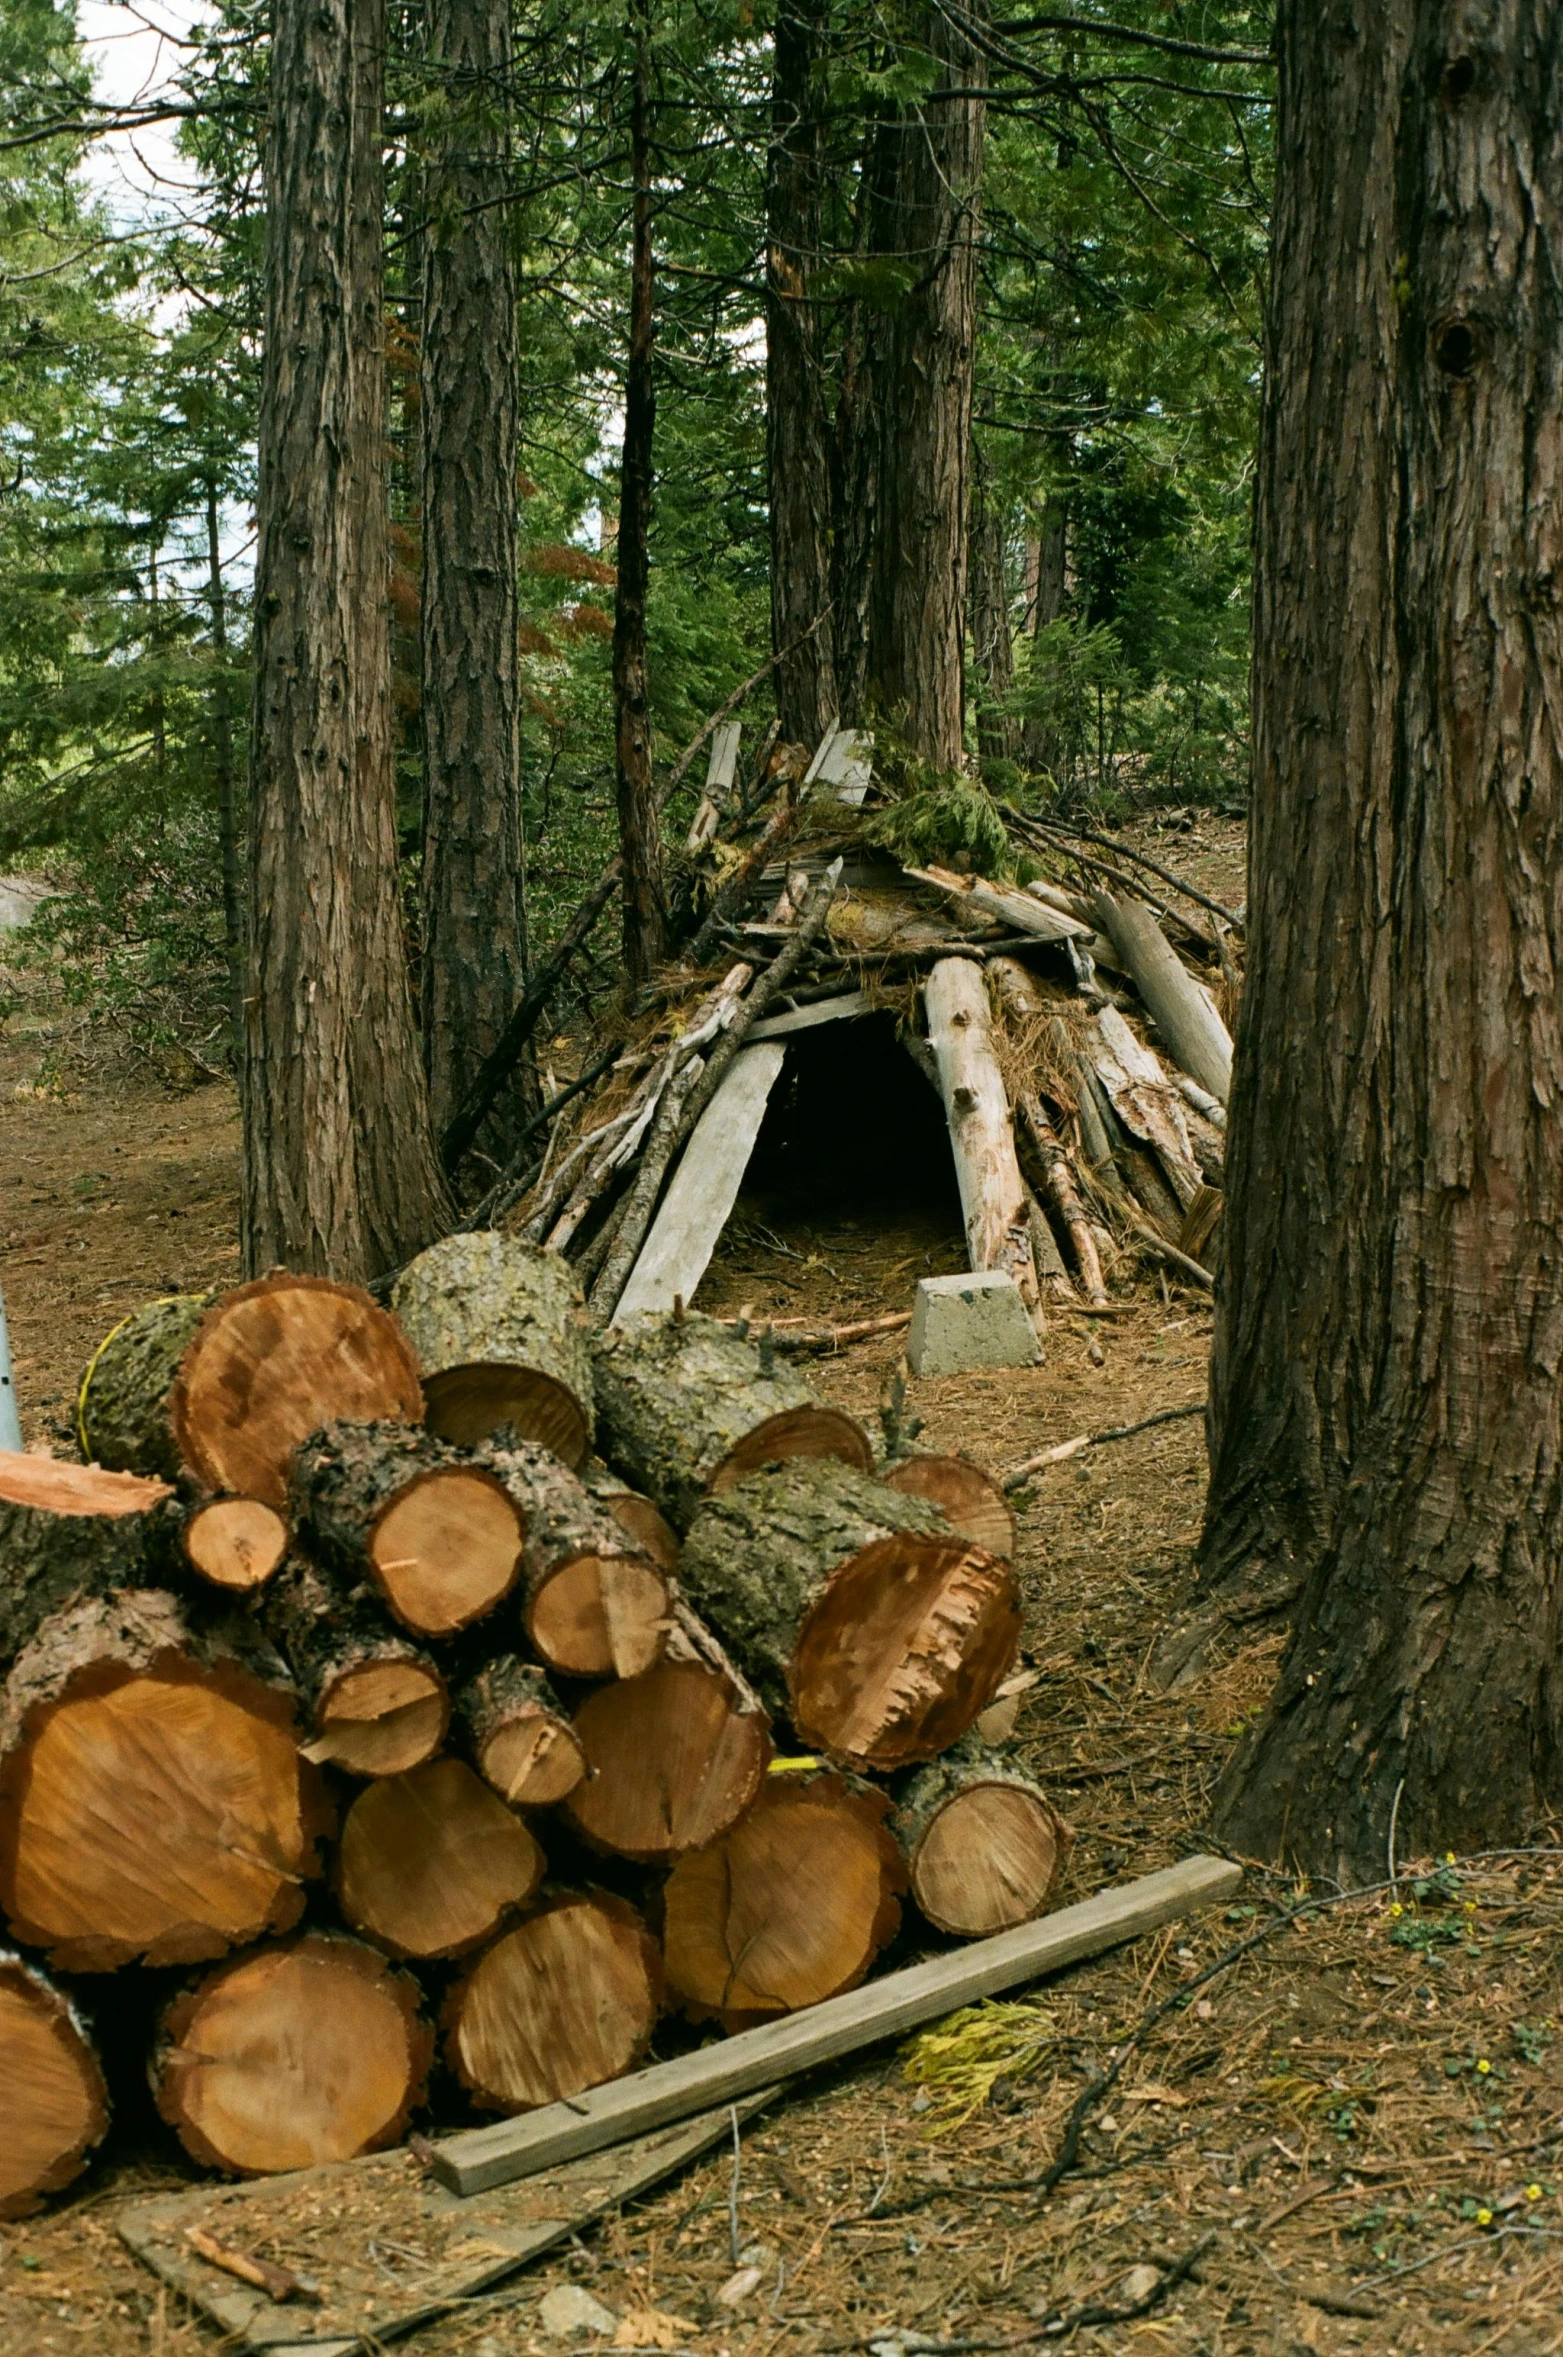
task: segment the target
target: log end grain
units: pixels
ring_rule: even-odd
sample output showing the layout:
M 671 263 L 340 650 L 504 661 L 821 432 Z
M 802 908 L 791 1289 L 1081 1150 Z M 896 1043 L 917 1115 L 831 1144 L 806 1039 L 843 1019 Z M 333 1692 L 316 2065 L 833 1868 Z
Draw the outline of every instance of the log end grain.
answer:
M 1001 1487 L 990 1475 L 963 1457 L 929 1452 L 905 1457 L 882 1471 L 879 1479 L 904 1494 L 921 1497 L 941 1510 L 953 1531 L 994 1556 L 1007 1560 L 1013 1555 L 1016 1531 L 1015 1515 Z
M 366 1778 L 406 1772 L 432 1757 L 442 1746 L 451 1710 L 444 1680 L 431 1664 L 394 1655 L 347 1665 L 323 1687 L 317 1708 L 315 1738 L 305 1748 L 307 1758 Z
M 755 1800 L 772 1754 L 768 1724 L 762 1712 L 744 1709 L 731 1681 L 701 1662 L 665 1660 L 643 1675 L 600 1688 L 582 1703 L 574 1724 L 590 1773 L 565 1802 L 565 1812 L 582 1836 L 595 1847 L 647 1863 L 659 1862 L 718 1839 Z
M 573 1469 L 585 1456 L 590 1435 L 588 1415 L 579 1396 L 555 1377 L 520 1366 L 482 1363 L 446 1369 L 425 1379 L 428 1429 L 461 1446 L 474 1447 L 505 1427 L 547 1448 Z
M 480 2108 L 510 2115 L 572 2096 L 623 2074 L 639 2060 L 648 2045 L 662 2000 L 659 1950 L 639 1916 L 622 1900 L 594 1893 L 558 1896 L 496 1940 L 452 1992 L 444 2012 L 446 2062 Z
M 108 2128 L 110 2113 L 105 2083 L 89 2038 L 69 2002 L 34 1967 L 13 1955 L 0 1955 L 0 2082 L 4 2087 L 10 2125 L 0 2153 L 0 2220 L 23 2216 L 37 2207 L 44 2196 L 72 2182 Z
M 372 1528 L 368 1549 L 371 1568 L 394 1616 L 408 1629 L 427 1636 L 448 1636 L 484 1617 L 507 1594 L 519 1571 L 525 1534 L 520 1515 L 501 1482 L 480 1467 L 446 1466 L 419 1475 L 391 1498 Z
M 344 1823 L 334 1882 L 344 1917 L 353 1928 L 397 1957 L 435 1959 L 458 1955 L 490 1939 L 507 1913 L 533 1896 L 545 1871 L 544 1855 L 527 1827 L 463 1761 L 439 1757 L 409 1772 L 372 1782 L 355 1798 Z
M 892 1828 L 908 1864 L 913 1895 L 923 1915 L 938 1928 L 961 1938 L 980 1938 L 1015 1927 L 1041 1913 L 1057 1884 L 1074 1835 L 1038 1785 L 970 1737 L 954 1751 L 914 1773 L 900 1790 Z
M 210 1489 L 254 1496 L 280 1507 L 286 1504 L 289 1465 L 295 1447 L 309 1434 L 335 1421 L 422 1420 L 424 1404 L 411 1347 L 394 1319 L 359 1288 L 326 1279 L 277 1273 L 224 1294 L 207 1310 L 184 1355 L 170 1398 L 170 1423 L 180 1456 Z
M 599 1460 L 589 1458 L 580 1469 L 580 1477 L 593 1498 L 612 1515 L 638 1552 L 645 1554 L 671 1576 L 678 1571 L 680 1546 L 677 1533 L 654 1501 L 631 1488 Z
M 433 2046 L 415 1983 L 374 1949 L 339 1935 L 314 1933 L 234 1959 L 173 2002 L 153 2070 L 159 2108 L 196 2161 L 232 2175 L 260 2175 L 347 2160 L 395 2144 L 422 2097 Z
M 191 1568 L 211 1585 L 230 1592 L 242 1593 L 261 1588 L 273 1577 L 286 1557 L 289 1535 L 286 1519 L 276 1507 L 255 1498 L 219 1497 L 197 1505 L 183 1526 L 180 1543 Z
M 672 1602 L 668 1577 L 653 1561 L 626 1554 L 600 1555 L 589 1551 L 556 1564 L 530 1591 L 525 1612 L 526 1630 L 535 1650 L 552 1669 L 567 1677 L 631 1679 L 654 1665 L 664 1652 Z
M 542 1669 L 509 1654 L 490 1661 L 461 1692 L 458 1705 L 471 1757 L 488 1784 L 511 1806 L 548 1807 L 564 1799 L 585 1778 L 586 1764 L 580 1743 Z

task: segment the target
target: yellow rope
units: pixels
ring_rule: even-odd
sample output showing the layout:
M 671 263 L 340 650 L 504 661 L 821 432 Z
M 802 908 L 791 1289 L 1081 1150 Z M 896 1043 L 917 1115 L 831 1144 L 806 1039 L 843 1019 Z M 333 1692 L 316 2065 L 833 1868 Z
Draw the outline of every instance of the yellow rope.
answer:
M 184 1297 L 177 1295 L 158 1297 L 154 1302 L 131 1312 L 105 1335 L 90 1359 L 82 1377 L 77 1404 L 77 1437 L 83 1459 L 91 1462 L 91 1451 L 86 1429 L 86 1411 L 89 1388 L 102 1355 L 112 1341 L 149 1306 L 165 1306 Z
M 775 1775 L 806 1772 L 821 1768 L 825 1763 L 818 1758 L 809 1756 L 794 1756 L 774 1758 L 768 1769 L 768 1774 Z

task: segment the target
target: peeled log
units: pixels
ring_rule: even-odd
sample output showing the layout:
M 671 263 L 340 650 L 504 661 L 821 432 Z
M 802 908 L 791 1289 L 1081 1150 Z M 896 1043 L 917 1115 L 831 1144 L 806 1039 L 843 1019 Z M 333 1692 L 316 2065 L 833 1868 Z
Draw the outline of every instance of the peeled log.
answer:
M 680 1548 L 678 1535 L 654 1501 L 633 1489 L 599 1459 L 588 1458 L 580 1468 L 580 1478 L 592 1497 L 614 1516 L 639 1551 L 651 1557 L 670 1576 L 677 1573 Z
M 143 1305 L 110 1331 L 85 1368 L 78 1391 L 77 1429 L 84 1458 L 103 1467 L 173 1481 L 182 1467 L 170 1422 L 170 1396 L 185 1351 L 214 1297 L 209 1293 L 169 1296 Z
M 870 1787 L 852 1787 L 835 1775 L 807 1777 L 771 1775 L 754 1807 L 719 1842 L 679 1859 L 664 1889 L 664 1950 L 669 1989 L 696 2021 L 715 2014 L 730 2031 L 856 1987 L 900 1923 L 896 1893 L 907 1886 L 899 1854 L 884 1825 L 887 1797 Z
M 192 1570 L 209 1584 L 232 1593 L 247 1593 L 264 1586 L 280 1568 L 286 1556 L 289 1539 L 288 1522 L 277 1508 L 253 1498 L 221 1497 L 204 1501 L 189 1514 L 180 1533 L 181 1547 Z
M 489 1445 L 480 1460 L 503 1485 L 526 1525 L 526 1542 L 522 1563 L 524 1627 L 534 1649 L 553 1671 L 572 1677 L 635 1677 L 662 1656 L 672 1601 L 669 1578 L 656 1561 L 636 1548 L 622 1525 L 553 1454 L 533 1442 L 511 1446 Z
M 453 1991 L 443 2012 L 445 2061 L 481 2109 L 511 2114 L 567 2098 L 625 2073 L 640 2059 L 649 2043 L 661 2003 L 661 1971 L 657 1947 L 639 1916 L 624 1901 L 597 1892 L 551 1899 L 487 1950 Z
M 545 1870 L 544 1855 L 526 1826 L 462 1761 L 439 1757 L 407 1773 L 371 1782 L 355 1799 L 343 1826 L 334 1882 L 343 1914 L 352 1927 L 399 1957 L 431 1959 L 455 1956 L 489 1939 L 508 1912 L 534 1895 Z
M 320 1556 L 349 1579 L 369 1578 L 400 1625 L 422 1636 L 447 1637 L 481 1619 L 507 1594 L 519 1574 L 526 1526 L 511 1495 L 493 1472 L 473 1463 L 450 1444 L 406 1423 L 338 1423 L 314 1434 L 294 1454 L 290 1491 L 296 1519 Z
M 508 1654 L 488 1663 L 457 1696 L 457 1711 L 473 1762 L 493 1790 L 513 1806 L 546 1807 L 565 1799 L 586 1774 L 586 1760 L 579 1741 L 542 1669 Z
M 904 1457 L 881 1470 L 880 1481 L 904 1494 L 919 1497 L 939 1509 L 951 1529 L 993 1555 L 1007 1559 L 1013 1555 L 1016 1529 L 1014 1513 L 998 1483 L 979 1467 L 958 1456 L 929 1452 Z
M 0 1900 L 18 1939 L 49 1949 L 51 1962 L 64 1969 L 107 1970 L 137 1958 L 150 1964 L 199 1962 L 295 1921 L 303 1904 L 302 1881 L 315 1871 L 315 1795 L 294 1740 L 294 1695 L 274 1654 L 238 1619 L 198 1631 L 176 1599 L 155 1590 L 82 1604 L 46 1623 L 10 1672 L 0 1746 Z
M 0 1953 L 0 2084 L 4 2087 L 9 2125 L 0 2150 L 0 2219 L 14 2219 L 37 2208 L 43 2196 L 71 2183 L 107 2130 L 110 2114 L 106 2085 L 88 2034 L 73 2007 L 39 1970 L 14 1954 Z
M 639 1317 L 623 1328 L 609 1328 L 595 1337 L 594 1358 L 599 1416 L 615 1467 L 650 1496 L 678 1530 L 685 1530 L 705 1499 L 767 1465 L 805 1457 L 838 1460 L 866 1472 L 872 1467 L 872 1447 L 857 1420 L 819 1402 L 806 1382 L 769 1346 L 760 1346 L 710 1317 L 675 1313 Z
M 681 1561 L 681 1585 L 720 1635 L 771 1711 L 790 1717 L 801 1740 L 847 1766 L 890 1769 L 933 1756 L 963 1735 L 990 1699 L 1010 1666 L 1019 1634 L 1019 1591 L 1009 1566 L 950 1534 L 943 1515 L 925 1502 L 836 1464 L 815 1462 L 763 1472 L 708 1500 L 689 1530 Z
M 305 1758 L 365 1777 L 402 1773 L 438 1752 L 449 1722 L 450 1704 L 444 1677 L 432 1658 L 389 1627 L 372 1591 L 335 1582 L 317 1567 L 295 1558 L 266 1592 L 266 1622 L 290 1664 L 313 1739 L 303 1748 Z
M 423 1403 L 411 1350 L 397 1323 L 361 1289 L 323 1278 L 277 1273 L 221 1295 L 203 1317 L 184 1355 L 170 1401 L 171 1428 L 181 1457 L 208 1490 L 254 1496 L 279 1507 L 285 1505 L 292 1452 L 308 1435 L 335 1421 L 422 1420 Z
M 86 1597 L 145 1585 L 157 1575 L 172 1546 L 177 1520 L 169 1484 L 23 1453 L 4 1452 L 0 1462 L 0 1662 L 14 1657 L 49 1616 Z
M 973 1740 L 917 1771 L 901 1789 L 891 1827 L 907 1861 L 913 1894 L 922 1913 L 938 1928 L 961 1937 L 979 1938 L 1011 1928 L 1040 1914 L 1055 1886 L 1073 1836 L 1040 1787 Z
M 336 1933 L 312 1933 L 235 1959 L 176 1999 L 165 2016 L 151 2074 L 159 2109 L 196 2162 L 235 2175 L 259 2175 L 343 2161 L 396 2144 L 422 2098 L 432 2051 L 432 2035 L 419 2016 L 419 1987 L 371 1947 Z
M 946 1111 L 972 1271 L 1000 1270 L 1012 1276 L 1029 1311 L 1035 1312 L 1040 1300 L 1031 1246 L 1028 1207 L 1016 1153 L 1008 1100 L 994 1045 L 984 967 L 968 957 L 951 957 L 935 963 L 923 988 L 927 1027 Z
M 565 1813 L 587 1841 L 601 1849 L 647 1863 L 660 1862 L 718 1839 L 756 1799 L 772 1752 L 767 1719 L 760 1711 L 747 1707 L 731 1681 L 702 1662 L 667 1659 L 637 1678 L 605 1685 L 586 1697 L 575 1717 L 575 1729 L 588 1765 L 588 1778 L 565 1800 Z
M 1222 1018 L 1166 939 L 1151 910 L 1134 897 L 1117 898 L 1098 891 L 1093 905 L 1122 962 L 1135 982 L 1162 1039 L 1175 1063 L 1226 1106 L 1230 1093 L 1233 1045 Z
M 591 1437 L 593 1395 L 587 1312 L 572 1273 L 561 1256 L 509 1236 L 482 1231 L 448 1237 L 413 1260 L 394 1285 L 391 1303 L 413 1346 L 422 1372 L 430 1429 L 465 1446 L 475 1446 L 503 1426 L 512 1426 L 521 1437 L 545 1445 L 572 1467 L 580 1463 Z

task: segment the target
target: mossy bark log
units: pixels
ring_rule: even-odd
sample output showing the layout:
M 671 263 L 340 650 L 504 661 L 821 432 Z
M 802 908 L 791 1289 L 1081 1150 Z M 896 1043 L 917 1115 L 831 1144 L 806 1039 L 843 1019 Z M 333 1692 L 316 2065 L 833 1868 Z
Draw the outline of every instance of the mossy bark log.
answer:
M 171 1296 L 144 1304 L 111 1331 L 89 1361 L 78 1388 L 78 1435 L 84 1459 L 104 1467 L 174 1481 L 181 1471 L 181 1460 L 170 1422 L 170 1398 L 183 1356 L 213 1297 L 204 1293 Z
M 561 1256 L 505 1235 L 482 1231 L 448 1237 L 417 1257 L 396 1281 L 391 1302 L 418 1358 L 431 1430 L 469 1447 L 506 1426 L 550 1449 L 572 1467 L 579 1464 L 590 1442 L 593 1420 L 593 1387 L 587 1311 L 572 1272 Z
M 639 1317 L 624 1328 L 609 1328 L 594 1339 L 594 1366 L 604 1445 L 617 1470 L 651 1497 L 679 1532 L 686 1530 L 705 1497 L 768 1464 L 800 1458 L 829 1458 L 869 1471 L 872 1447 L 856 1419 L 819 1402 L 808 1383 L 773 1350 L 706 1316 L 671 1314 Z
M 49 1617 L 86 1598 L 151 1585 L 172 1566 L 179 1519 L 173 1491 L 165 1482 L 23 1454 L 4 1453 L 0 1463 L 0 1666 L 13 1660 Z
M 672 1607 L 671 1583 L 659 1564 L 635 1546 L 622 1525 L 549 1450 L 532 1442 L 487 1446 L 479 1460 L 501 1482 L 526 1524 L 526 1542 L 522 1560 L 523 1622 L 532 1647 L 550 1668 L 569 1677 L 635 1677 L 661 1657 Z
M 78 2175 L 109 2126 L 110 2106 L 103 2075 L 86 2025 L 65 1995 L 34 1965 L 13 1954 L 0 1952 L 0 2083 L 5 2089 L 9 2125 L 0 2154 L 0 2220 L 26 2215 Z
M 401 1625 L 423 1636 L 446 1637 L 484 1617 L 507 1594 L 519 1575 L 526 1524 L 513 1496 L 493 1471 L 474 1463 L 463 1451 L 415 1426 L 384 1422 L 369 1424 L 336 1423 L 310 1437 L 295 1453 L 290 1488 L 294 1517 L 314 1552 L 350 1579 L 369 1578 Z
M 948 1754 L 914 1771 L 900 1787 L 890 1827 L 906 1860 L 913 1894 L 922 1913 L 938 1928 L 961 1937 L 983 1937 L 1010 1928 L 1040 1913 L 1055 1887 L 1074 1836 L 1042 1788 L 1001 1755 L 970 1736 Z
M 932 1506 L 829 1460 L 790 1464 L 752 1476 L 706 1501 L 689 1529 L 681 1560 L 681 1583 L 692 1602 L 723 1639 L 769 1709 L 790 1719 L 802 1740 L 845 1766 L 886 1770 L 930 1757 L 963 1735 L 993 1694 L 1013 1658 L 1019 1627 L 1018 1590 L 1009 1566 L 952 1534 L 943 1515 Z
M 512 1806 L 547 1807 L 565 1799 L 587 1773 L 582 1747 L 544 1670 L 511 1654 L 487 1663 L 457 1695 L 456 1710 L 466 1750 L 490 1786 Z
M 291 1667 L 311 1740 L 303 1746 L 305 1757 L 365 1777 L 409 1770 L 439 1751 L 449 1722 L 450 1705 L 445 1678 L 433 1658 L 390 1624 L 376 1590 L 335 1579 L 325 1569 L 295 1556 L 265 1591 L 264 1621 Z

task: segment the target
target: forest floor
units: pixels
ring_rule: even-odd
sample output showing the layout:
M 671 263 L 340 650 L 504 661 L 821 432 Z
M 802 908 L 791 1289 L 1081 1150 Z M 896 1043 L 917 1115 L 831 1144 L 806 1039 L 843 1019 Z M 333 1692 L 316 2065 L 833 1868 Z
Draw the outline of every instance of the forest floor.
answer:
M 1416 1879 L 1293 1915 L 1300 1889 L 1256 1870 L 1237 1902 L 915 2040 L 806 2081 L 746 2131 L 736 2214 L 728 2156 L 714 2158 L 410 2344 L 430 2357 L 503 2357 L 547 2350 L 538 2303 L 560 2281 L 579 2281 L 620 2319 L 619 2345 L 716 2357 L 909 2357 L 1034 2345 L 1110 2351 L 1538 2357 L 1563 2349 L 1563 2096 L 1557 2070 L 1563 1850 L 1420 1867 Z M 1062 1900 L 1156 1869 L 1202 1846 L 1211 1782 L 1267 1691 L 1280 1641 L 1254 1643 L 1170 1697 L 1148 1681 L 1148 1655 L 1185 1577 L 1200 1515 L 1205 1456 L 1197 1417 L 1068 1460 L 1021 1493 L 1019 1550 L 1032 1669 L 1017 1744 L 1077 1830 Z M 4 1278 L 28 1442 L 65 1448 L 79 1369 L 107 1326 L 147 1295 L 233 1274 L 237 1137 L 231 1092 L 75 1066 L 54 1037 L 13 1025 L 0 1039 Z M 1123 1264 L 1114 1317 L 1052 1316 L 1043 1366 L 913 1385 L 924 1440 L 1002 1469 L 1055 1442 L 1203 1399 L 1210 1303 Z M 80 2194 L 0 2233 L 0 2357 L 87 2348 L 168 2357 L 221 2346 L 219 2335 L 153 2282 L 115 2237 L 117 2210 L 195 2176 L 132 2114 Z M 742 1198 L 699 1305 L 841 1319 L 909 1305 L 915 1276 L 962 1265 L 948 1196 L 918 1188 L 801 1209 L 795 1193 Z M 1222 895 L 1242 893 L 1239 830 L 1204 819 L 1162 839 L 1162 855 Z M 823 1393 L 871 1419 L 898 1351 L 885 1337 L 810 1365 Z M 1049 2194 L 1038 2187 L 1082 2090 L 1137 2031 L 1117 2081 L 1089 2111 L 1075 2166 Z M 762 2277 L 736 2308 L 719 2300 L 737 2248 Z M 1185 2271 L 1141 2314 L 1159 2269 Z M 920 1952 L 910 1929 L 885 1963 Z

